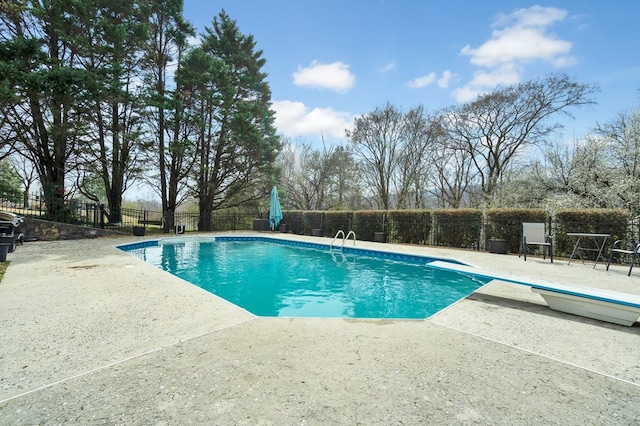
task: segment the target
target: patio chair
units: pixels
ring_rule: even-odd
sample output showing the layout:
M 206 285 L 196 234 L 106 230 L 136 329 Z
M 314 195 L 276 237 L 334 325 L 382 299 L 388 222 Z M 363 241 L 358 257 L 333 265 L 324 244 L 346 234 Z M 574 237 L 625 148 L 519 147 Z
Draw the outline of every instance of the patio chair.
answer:
M 630 256 L 630 267 L 627 275 L 630 276 L 632 270 L 637 258 L 640 257 L 640 243 L 636 244 L 635 247 L 624 240 L 616 240 L 611 247 L 610 254 L 606 268 L 606 270 L 609 270 L 609 267 L 613 260 L 614 254 L 618 253 L 619 254 L 626 255 Z
M 551 235 L 545 235 L 545 223 L 539 223 L 523 222 L 523 229 L 522 240 L 519 257 L 524 253 L 524 260 L 527 261 L 528 246 L 532 245 L 541 246 L 548 249 L 549 256 L 552 264 L 553 262 L 553 256 L 552 239 Z M 545 250 L 543 250 L 543 259 L 546 259 Z

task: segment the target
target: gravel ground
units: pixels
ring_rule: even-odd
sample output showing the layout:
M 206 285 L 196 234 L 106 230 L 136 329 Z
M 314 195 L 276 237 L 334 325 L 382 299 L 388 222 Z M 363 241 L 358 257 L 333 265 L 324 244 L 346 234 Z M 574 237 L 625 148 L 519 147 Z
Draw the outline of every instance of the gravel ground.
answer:
M 402 424 L 637 424 L 640 417 L 640 324 L 626 327 L 549 310 L 542 298 L 525 287 L 494 281 L 470 296 L 427 320 L 414 321 L 260 318 L 118 250 L 113 246 L 145 238 L 126 237 L 71 241 L 26 243 L 9 256 L 11 263 L 0 287 L 0 425 L 114 424 L 182 425 L 187 424 L 251 425 Z M 452 257 L 493 271 L 640 294 L 640 279 L 636 271 L 629 278 L 622 266 L 605 272 L 604 267 L 531 258 L 526 262 L 516 256 L 363 242 L 357 245 L 423 255 Z M 331 240 L 269 233 L 277 237 L 327 242 Z

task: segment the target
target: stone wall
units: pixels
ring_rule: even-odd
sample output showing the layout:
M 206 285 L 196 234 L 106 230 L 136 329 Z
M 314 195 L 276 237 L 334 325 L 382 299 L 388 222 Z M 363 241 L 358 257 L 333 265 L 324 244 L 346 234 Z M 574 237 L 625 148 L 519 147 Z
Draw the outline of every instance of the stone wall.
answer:
M 103 236 L 122 235 L 122 232 L 115 232 L 111 230 L 98 229 L 84 226 L 53 222 L 30 218 L 25 218 L 25 223 L 23 226 L 23 232 L 26 240 L 40 240 L 44 241 L 63 240 L 81 239 L 86 238 L 94 238 Z

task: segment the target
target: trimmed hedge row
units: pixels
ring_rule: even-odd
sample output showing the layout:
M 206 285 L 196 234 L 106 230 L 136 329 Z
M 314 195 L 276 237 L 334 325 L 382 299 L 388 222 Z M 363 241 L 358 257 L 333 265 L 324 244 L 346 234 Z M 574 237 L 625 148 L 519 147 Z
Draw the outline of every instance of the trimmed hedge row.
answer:
M 582 210 L 567 210 L 556 213 L 554 233 L 556 237 L 554 241 L 554 248 L 560 253 L 570 253 L 573 247 L 575 240 L 565 234 L 573 232 L 588 233 L 599 233 L 610 234 L 611 243 L 618 239 L 625 239 L 634 240 L 633 236 L 629 235 L 630 230 L 628 225 L 630 217 L 628 211 L 613 209 L 586 209 Z M 593 253 L 593 258 L 595 261 L 595 253 Z
M 519 252 L 522 235 L 522 222 L 540 222 L 547 223 L 548 230 L 549 216 L 543 209 L 490 209 L 486 211 L 486 221 L 485 242 L 484 246 L 487 247 L 489 239 L 500 239 L 507 240 L 511 252 Z
M 606 233 L 611 234 L 611 241 L 622 238 L 634 239 L 629 233 L 629 212 L 617 209 L 562 210 L 552 215 L 541 209 L 489 209 L 484 212 L 478 209 L 439 209 L 435 210 L 349 211 L 283 211 L 283 223 L 288 224 L 292 233 L 309 235 L 313 234 L 313 230 L 321 229 L 324 236 L 332 237 L 340 230 L 347 232 L 352 229 L 360 240 L 375 241 L 375 233 L 386 232 L 387 241 L 394 243 L 425 244 L 458 248 L 488 249 L 488 240 L 493 239 L 503 239 L 508 241 L 510 251 L 515 253 L 519 251 L 523 222 L 543 222 L 554 238 L 554 250 L 557 255 L 566 256 L 570 254 L 574 240 L 565 234 L 572 232 Z
M 433 239 L 434 245 L 458 248 L 469 248 L 480 249 L 481 234 L 483 219 L 482 211 L 475 209 L 439 209 L 432 212 L 434 231 Z

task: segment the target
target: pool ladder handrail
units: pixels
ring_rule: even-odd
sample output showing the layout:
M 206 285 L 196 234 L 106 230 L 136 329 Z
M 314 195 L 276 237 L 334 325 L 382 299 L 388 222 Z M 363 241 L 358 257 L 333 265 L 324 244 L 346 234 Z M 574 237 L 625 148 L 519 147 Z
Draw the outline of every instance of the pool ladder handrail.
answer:
M 352 234 L 353 238 L 354 247 L 356 244 L 356 236 L 355 232 L 351 230 L 345 235 L 343 230 L 338 230 L 332 241 L 330 245 L 330 251 L 333 249 L 334 243 L 336 239 L 337 239 L 339 235 L 342 235 L 343 239 L 342 237 L 341 251 L 343 250 L 345 242 Z

